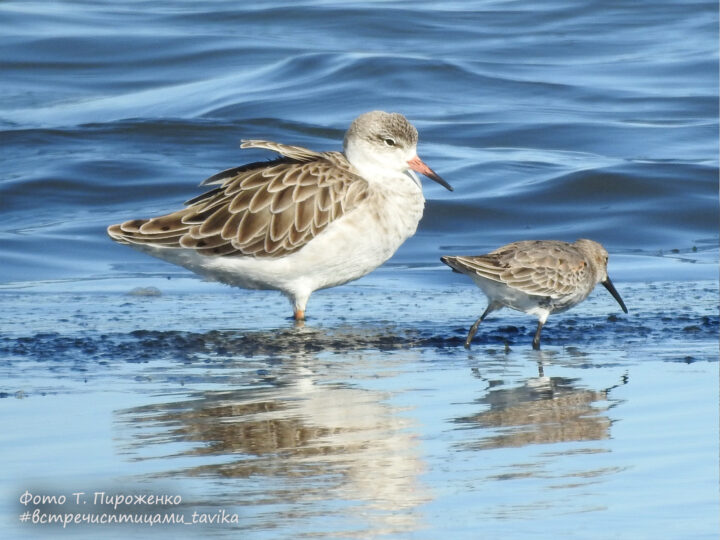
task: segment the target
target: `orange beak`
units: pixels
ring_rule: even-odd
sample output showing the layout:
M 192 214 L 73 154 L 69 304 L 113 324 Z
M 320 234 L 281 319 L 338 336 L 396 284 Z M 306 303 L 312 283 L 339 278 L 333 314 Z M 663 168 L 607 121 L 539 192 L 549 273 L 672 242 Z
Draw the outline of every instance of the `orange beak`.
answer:
M 428 166 L 416 155 L 416 156 L 407 162 L 409 166 L 412 170 L 422 174 L 427 177 L 435 181 L 450 191 L 454 191 L 452 187 L 434 171 Z

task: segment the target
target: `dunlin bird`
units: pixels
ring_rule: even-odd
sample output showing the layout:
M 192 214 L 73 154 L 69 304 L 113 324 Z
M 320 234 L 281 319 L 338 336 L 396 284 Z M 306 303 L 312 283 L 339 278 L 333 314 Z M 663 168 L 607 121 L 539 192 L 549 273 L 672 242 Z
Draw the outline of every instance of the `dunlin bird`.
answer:
M 159 217 L 132 220 L 108 227 L 112 239 L 189 269 L 212 280 L 243 288 L 280 290 L 293 304 L 295 319 L 304 319 L 307 301 L 313 291 L 343 284 L 367 274 L 387 260 L 407 238 L 413 235 L 422 216 L 425 202 L 416 170 L 452 191 L 451 187 L 417 156 L 417 131 L 402 114 L 374 111 L 363 114 L 354 120 L 345 134 L 342 152 L 317 152 L 301 147 L 260 140 L 243 140 L 241 148 L 259 148 L 277 152 L 281 156 L 270 161 L 252 163 L 220 172 L 200 184 L 218 186 L 186 202 L 184 209 Z
M 629 312 L 607 274 L 608 253 L 599 243 L 585 239 L 580 239 L 573 243 L 558 241 L 522 241 L 509 244 L 487 254 L 475 256 L 444 256 L 440 259 L 455 271 L 468 275 L 483 290 L 489 301 L 487 308 L 471 327 L 465 343 L 468 348 L 481 322 L 492 312 L 506 307 L 538 316 L 538 326 L 533 341 L 533 349 L 539 349 L 542 328 L 550 314 L 566 311 L 586 299 L 598 283 L 602 283 L 617 301 L 624 312 Z

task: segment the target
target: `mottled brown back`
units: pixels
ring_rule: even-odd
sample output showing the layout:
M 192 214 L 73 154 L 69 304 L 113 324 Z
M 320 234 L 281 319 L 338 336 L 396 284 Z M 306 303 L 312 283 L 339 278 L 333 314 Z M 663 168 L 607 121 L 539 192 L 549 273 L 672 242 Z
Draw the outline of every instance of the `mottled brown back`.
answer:
M 575 291 L 579 284 L 592 281 L 593 276 L 590 263 L 579 249 L 572 244 L 559 241 L 524 241 L 508 244 L 488 254 L 474 256 L 448 256 L 441 258 L 444 262 L 459 272 L 470 275 L 475 274 L 481 277 L 503 283 L 528 294 L 554 296 L 570 294 Z
M 160 247 L 193 249 L 203 255 L 278 257 L 296 252 L 324 230 L 330 223 L 351 211 L 368 196 L 368 183 L 357 174 L 342 153 L 336 152 L 317 153 L 307 149 L 262 141 L 245 141 L 243 146 L 270 149 L 281 153 L 283 157 L 267 162 L 258 162 L 227 170 L 208 179 L 203 184 L 219 184 L 217 188 L 188 201 L 183 209 L 161 217 L 131 220 L 108 228 L 109 235 L 121 243 L 147 245 Z

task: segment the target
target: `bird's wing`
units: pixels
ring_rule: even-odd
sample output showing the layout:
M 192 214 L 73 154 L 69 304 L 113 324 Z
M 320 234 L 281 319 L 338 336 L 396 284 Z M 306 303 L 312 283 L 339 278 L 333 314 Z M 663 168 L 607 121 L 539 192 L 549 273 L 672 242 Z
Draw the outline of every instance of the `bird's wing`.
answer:
M 510 244 L 488 254 L 476 256 L 443 257 L 444 262 L 459 272 L 469 275 L 475 275 L 504 284 L 528 294 L 555 297 L 572 293 L 577 288 L 578 284 L 590 279 L 590 270 L 584 256 L 570 245 L 563 242 L 539 242 L 529 241 Z
M 160 247 L 193 249 L 204 255 L 230 255 L 264 257 L 279 257 L 297 251 L 324 230 L 330 223 L 346 214 L 359 205 L 368 195 L 368 183 L 358 175 L 342 153 L 334 152 L 317 153 L 303 148 L 262 141 L 245 141 L 242 146 L 272 149 L 284 156 L 272 161 L 252 163 L 216 174 L 202 184 L 219 186 L 187 202 L 184 209 L 160 217 L 132 220 L 107 228 L 110 236 L 123 243 L 148 245 Z

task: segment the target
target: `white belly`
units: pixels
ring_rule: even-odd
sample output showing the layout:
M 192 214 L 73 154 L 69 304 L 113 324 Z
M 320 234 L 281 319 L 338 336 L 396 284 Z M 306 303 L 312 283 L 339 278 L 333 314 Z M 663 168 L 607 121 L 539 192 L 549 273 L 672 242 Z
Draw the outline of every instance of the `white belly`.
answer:
M 195 250 L 154 247 L 150 248 L 137 247 L 155 256 L 185 267 L 212 280 L 243 288 L 258 289 L 277 289 L 294 298 L 309 294 L 313 291 L 338 285 L 357 279 L 372 271 L 392 256 L 402 243 L 415 232 L 424 209 L 424 199 L 420 190 L 411 185 L 409 190 L 395 191 L 376 189 L 359 207 L 332 223 L 322 232 L 297 252 L 280 258 L 258 257 L 216 257 L 199 255 Z
M 544 322 L 549 314 L 563 312 L 573 307 L 586 298 L 592 289 L 580 288 L 571 294 L 541 295 L 532 295 L 511 287 L 505 284 L 475 275 L 470 275 L 473 280 L 480 287 L 491 302 L 493 301 L 509 308 L 537 316 Z

